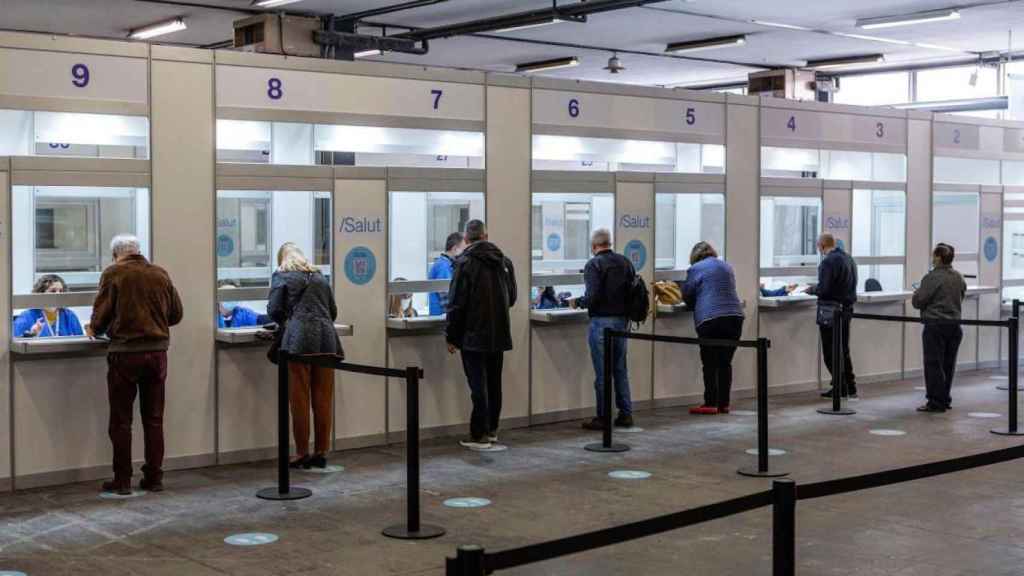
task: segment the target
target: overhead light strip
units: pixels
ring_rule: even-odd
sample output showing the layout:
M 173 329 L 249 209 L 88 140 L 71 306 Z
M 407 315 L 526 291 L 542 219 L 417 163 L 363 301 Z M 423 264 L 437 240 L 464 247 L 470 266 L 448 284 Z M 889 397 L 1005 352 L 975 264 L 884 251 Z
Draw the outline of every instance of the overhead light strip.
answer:
M 806 67 L 813 69 L 829 69 L 861 64 L 872 64 L 884 62 L 884 54 L 870 54 L 868 55 L 862 55 L 836 58 L 813 60 L 808 61 Z
M 139 28 L 130 31 L 129 36 L 131 38 L 143 40 L 187 29 L 184 18 L 179 17 L 173 19 L 164 21 Z
M 556 17 L 549 18 L 534 22 L 525 23 L 520 25 L 514 25 L 494 30 L 491 32 L 498 33 L 509 32 L 535 28 L 541 27 L 564 22 L 566 20 Z
M 747 35 L 733 35 L 733 36 L 710 38 L 691 41 L 671 43 L 667 45 L 665 51 L 669 53 L 686 53 L 707 50 L 741 46 L 746 43 Z
M 381 55 L 384 53 L 378 49 L 368 49 L 354 52 L 353 55 L 354 58 L 362 58 Z
M 272 8 L 300 2 L 302 0 L 254 0 L 252 5 L 256 7 L 265 8 Z
M 751 23 L 763 26 L 792 30 L 807 31 L 812 31 L 815 29 L 798 25 L 758 20 L 750 20 Z
M 960 18 L 960 11 L 952 8 L 901 15 L 859 19 L 856 23 L 856 27 L 868 30 L 873 29 L 879 29 L 920 24 L 956 20 Z
M 561 58 L 541 61 L 518 64 L 516 67 L 516 72 L 521 72 L 525 73 L 546 71 L 578 66 L 579 62 L 577 57 L 573 56 L 571 57 Z

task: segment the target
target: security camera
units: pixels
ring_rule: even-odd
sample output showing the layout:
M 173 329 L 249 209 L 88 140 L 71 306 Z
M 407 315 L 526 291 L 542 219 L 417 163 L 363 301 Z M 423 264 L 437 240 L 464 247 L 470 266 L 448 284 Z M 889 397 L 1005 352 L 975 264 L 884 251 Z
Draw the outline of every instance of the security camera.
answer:
M 609 71 L 610 73 L 615 74 L 625 70 L 626 68 L 621 62 L 617 55 L 613 53 L 612 57 L 609 58 L 607 65 L 604 69 Z

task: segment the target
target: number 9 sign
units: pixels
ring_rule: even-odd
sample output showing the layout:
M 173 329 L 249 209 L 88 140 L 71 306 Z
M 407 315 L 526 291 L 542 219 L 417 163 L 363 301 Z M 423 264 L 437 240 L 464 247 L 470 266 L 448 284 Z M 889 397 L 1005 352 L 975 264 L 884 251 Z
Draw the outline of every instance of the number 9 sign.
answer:
M 78 63 L 71 68 L 72 82 L 73 85 L 79 88 L 84 88 L 90 83 L 90 72 L 88 67 L 84 64 Z

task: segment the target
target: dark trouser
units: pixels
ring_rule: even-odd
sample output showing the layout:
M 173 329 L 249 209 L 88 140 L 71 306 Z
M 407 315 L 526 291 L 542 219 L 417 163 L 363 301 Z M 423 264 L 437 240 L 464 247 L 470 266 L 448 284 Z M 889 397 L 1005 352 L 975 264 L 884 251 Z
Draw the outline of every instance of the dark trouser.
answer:
M 844 379 L 845 389 L 848 394 L 855 394 L 857 390 L 850 351 L 850 328 L 851 318 L 844 316 L 842 323 L 842 329 L 843 341 L 842 350 L 844 366 Z M 824 360 L 827 368 L 832 376 L 832 385 L 834 389 L 835 375 L 833 353 L 833 341 L 834 327 L 820 326 L 820 331 Z
M 926 325 L 922 333 L 922 337 L 927 400 L 929 405 L 939 408 L 947 408 L 951 403 L 950 392 L 956 369 L 958 350 L 963 337 L 963 333 L 961 327 L 957 325 Z
M 592 362 L 595 374 L 595 387 L 597 417 L 603 418 L 605 414 L 604 371 L 605 362 L 604 355 L 604 329 L 609 328 L 616 331 L 627 331 L 629 327 L 629 320 L 625 317 L 591 317 L 589 326 L 588 339 Z M 614 387 L 614 400 L 621 416 L 630 416 L 632 412 L 632 403 L 627 364 L 628 352 L 628 338 L 613 338 L 612 347 L 612 380 Z
M 163 421 L 165 385 L 167 370 L 167 355 L 165 351 L 150 352 L 108 353 L 108 393 L 110 409 L 109 427 L 108 431 L 113 446 L 113 468 L 115 482 L 129 483 L 132 475 L 132 425 L 135 396 L 140 396 L 140 412 L 143 425 L 145 452 L 145 464 L 141 470 L 147 479 L 158 482 L 162 480 L 162 465 L 164 454 Z
M 702 346 L 700 352 L 703 370 L 704 394 L 704 405 L 722 408 L 730 405 L 730 398 L 732 382 L 732 369 L 731 365 L 736 348 L 732 347 Z M 710 319 L 697 326 L 696 330 L 698 337 L 712 339 L 739 340 L 742 334 L 743 317 L 728 316 Z
M 324 455 L 329 451 L 331 444 L 332 421 L 334 409 L 334 369 L 296 362 L 290 362 L 289 367 L 289 398 L 297 456 L 301 457 L 309 455 L 310 413 L 312 407 L 314 426 L 314 449 L 316 455 Z
M 495 433 L 498 429 L 502 405 L 502 386 L 503 352 L 480 352 L 463 350 L 461 355 L 465 374 L 471 391 L 472 408 L 470 430 L 473 439 L 479 440 L 488 434 Z

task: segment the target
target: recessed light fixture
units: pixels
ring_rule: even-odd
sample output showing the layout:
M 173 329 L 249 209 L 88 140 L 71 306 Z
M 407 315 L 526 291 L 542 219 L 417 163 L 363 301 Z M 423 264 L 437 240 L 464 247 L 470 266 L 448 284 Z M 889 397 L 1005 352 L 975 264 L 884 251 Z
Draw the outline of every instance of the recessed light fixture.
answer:
M 295 3 L 296 3 L 302 0 L 254 0 L 252 5 L 256 7 L 267 8 L 272 8 Z
M 835 58 L 812 60 L 808 61 L 806 67 L 814 69 L 826 69 L 843 67 L 851 65 L 864 64 L 871 64 L 884 62 L 884 54 L 870 54 L 868 55 L 861 55 Z
M 179 17 L 173 19 L 156 23 L 139 28 L 131 30 L 129 34 L 129 38 L 140 39 L 147 39 L 183 30 L 187 28 L 184 18 Z
M 378 49 L 368 49 L 354 52 L 353 55 L 354 58 L 362 58 L 381 55 L 384 53 Z
M 665 52 L 672 53 L 682 53 L 730 47 L 741 46 L 746 43 L 746 35 L 735 35 L 723 37 L 709 38 L 691 41 L 671 43 L 666 46 Z
M 517 64 L 516 68 L 516 72 L 538 72 L 578 66 L 579 62 L 576 56 L 527 63 Z
M 960 12 L 956 9 L 942 9 L 902 15 L 857 19 L 856 26 L 863 29 L 877 29 L 911 25 L 933 22 L 956 20 L 960 18 Z

